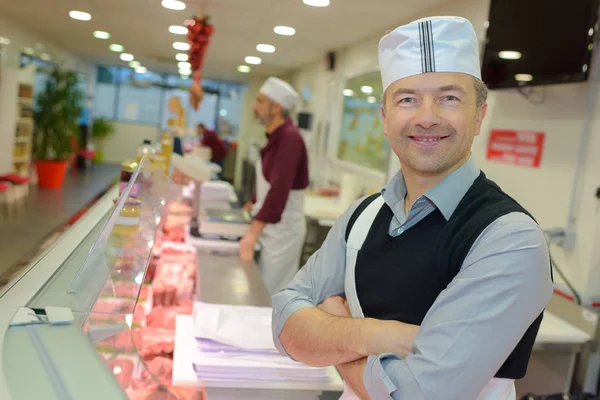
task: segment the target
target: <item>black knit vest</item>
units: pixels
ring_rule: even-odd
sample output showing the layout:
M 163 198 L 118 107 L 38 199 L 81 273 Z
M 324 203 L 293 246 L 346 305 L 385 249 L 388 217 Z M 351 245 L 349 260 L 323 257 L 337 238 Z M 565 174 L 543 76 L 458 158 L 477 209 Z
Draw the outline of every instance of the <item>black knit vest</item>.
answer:
M 437 209 L 398 237 L 389 236 L 389 226 L 394 214 L 385 203 L 374 220 L 364 243 L 358 254 L 355 271 L 356 287 L 358 297 L 364 316 L 384 320 L 396 320 L 407 323 L 420 325 L 439 294 L 444 290 L 458 273 L 471 247 L 486 227 L 501 216 L 514 212 L 521 212 L 531 216 L 528 212 L 490 180 L 482 172 L 467 192 L 448 221 Z M 498 378 L 519 379 L 525 376 L 527 366 L 538 330 L 543 317 L 543 311 L 530 326 L 518 344 L 494 377 Z M 347 240 L 353 224 L 364 209 L 376 198 L 378 194 L 369 197 L 360 205 L 350 219 L 346 233 Z

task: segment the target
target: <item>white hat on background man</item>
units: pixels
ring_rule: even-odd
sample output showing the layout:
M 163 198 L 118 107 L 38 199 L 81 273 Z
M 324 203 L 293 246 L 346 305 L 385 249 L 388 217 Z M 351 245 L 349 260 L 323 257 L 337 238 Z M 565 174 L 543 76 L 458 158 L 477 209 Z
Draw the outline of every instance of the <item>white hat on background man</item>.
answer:
M 272 101 L 279 103 L 282 107 L 288 111 L 291 111 L 298 101 L 299 97 L 298 93 L 293 88 L 293 87 L 286 82 L 276 77 L 269 77 L 264 83 L 258 91 L 263 94 Z
M 440 16 L 420 19 L 399 27 L 382 38 L 379 43 L 379 63 L 381 71 L 382 83 L 384 92 L 394 81 L 413 75 L 432 72 L 459 72 L 471 75 L 481 80 L 481 72 L 477 37 L 471 24 L 466 18 L 451 16 Z

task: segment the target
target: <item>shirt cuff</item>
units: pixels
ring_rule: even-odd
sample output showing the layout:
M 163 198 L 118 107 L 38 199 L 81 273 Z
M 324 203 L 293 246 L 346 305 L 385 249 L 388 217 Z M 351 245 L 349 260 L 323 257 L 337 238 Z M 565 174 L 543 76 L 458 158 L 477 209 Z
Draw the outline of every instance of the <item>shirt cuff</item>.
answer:
M 407 366 L 398 355 L 391 353 L 387 353 L 376 356 L 369 356 L 363 374 L 363 382 L 370 398 L 375 399 L 415 399 L 422 398 L 422 393 L 417 383 L 414 379 Z M 400 387 L 394 381 L 403 383 Z
M 287 352 L 280 341 L 280 335 L 286 322 L 292 314 L 304 308 L 314 308 L 315 306 L 311 301 L 304 299 L 293 299 L 285 303 L 281 306 L 278 305 L 289 296 L 289 289 L 285 289 L 273 296 L 273 311 L 272 320 L 273 318 L 272 330 L 273 338 L 275 346 L 280 353 L 281 354 L 293 359 Z

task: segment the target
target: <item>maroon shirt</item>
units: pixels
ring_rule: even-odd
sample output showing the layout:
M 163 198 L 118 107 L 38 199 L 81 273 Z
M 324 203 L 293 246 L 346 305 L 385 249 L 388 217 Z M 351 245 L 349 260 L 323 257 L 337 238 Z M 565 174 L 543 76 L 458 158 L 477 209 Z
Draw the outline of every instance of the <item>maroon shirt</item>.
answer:
M 225 157 L 227 151 L 225 145 L 215 132 L 204 128 L 203 137 L 201 144 L 210 148 L 212 153 L 211 160 L 217 162 L 222 161 Z
M 289 195 L 291 190 L 302 190 L 308 187 L 309 179 L 307 150 L 303 139 L 300 133 L 294 125 L 291 119 L 287 119 L 284 123 L 268 136 L 268 143 L 261 151 L 263 175 L 271 186 L 261 209 L 256 216 L 256 219 L 267 223 L 276 223 L 280 221 Z M 251 200 L 256 201 L 256 193 Z

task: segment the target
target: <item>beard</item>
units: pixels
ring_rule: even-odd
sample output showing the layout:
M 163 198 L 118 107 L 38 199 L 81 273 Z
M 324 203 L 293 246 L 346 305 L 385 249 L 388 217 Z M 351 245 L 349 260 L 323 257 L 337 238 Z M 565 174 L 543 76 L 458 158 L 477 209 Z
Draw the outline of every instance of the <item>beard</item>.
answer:
M 270 116 L 261 116 L 256 113 L 254 114 L 255 120 L 256 122 L 261 125 L 267 126 L 271 123 L 272 119 Z

